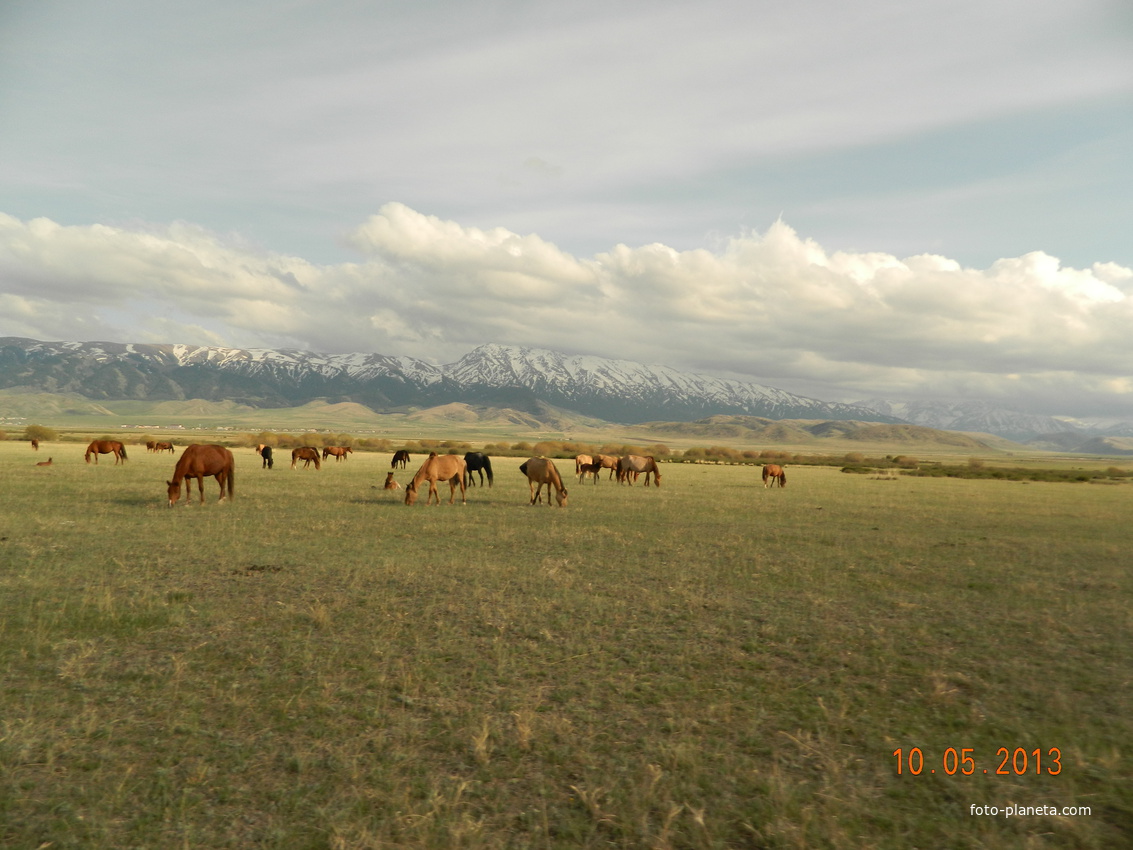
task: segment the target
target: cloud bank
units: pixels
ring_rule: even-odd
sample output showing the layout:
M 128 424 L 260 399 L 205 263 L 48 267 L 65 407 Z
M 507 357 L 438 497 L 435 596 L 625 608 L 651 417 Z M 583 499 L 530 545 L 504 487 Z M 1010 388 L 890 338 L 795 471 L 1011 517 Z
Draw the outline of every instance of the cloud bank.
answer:
M 629 359 L 757 381 L 830 400 L 966 398 L 1047 414 L 1133 416 L 1133 270 L 1109 262 L 1073 269 L 1041 251 L 999 260 L 984 269 L 967 268 L 945 256 L 831 252 L 779 220 L 760 232 L 742 232 L 709 249 L 679 251 L 661 244 L 614 247 L 590 257 L 575 257 L 538 235 L 471 227 L 390 202 L 354 230 L 346 240 L 361 256 L 358 262 L 319 265 L 297 257 L 270 254 L 187 223 L 135 229 L 102 225 L 64 226 L 43 218 L 26 221 L 0 214 L 0 334 L 54 340 L 96 340 L 301 348 L 324 352 L 369 351 L 448 362 L 486 341 Z

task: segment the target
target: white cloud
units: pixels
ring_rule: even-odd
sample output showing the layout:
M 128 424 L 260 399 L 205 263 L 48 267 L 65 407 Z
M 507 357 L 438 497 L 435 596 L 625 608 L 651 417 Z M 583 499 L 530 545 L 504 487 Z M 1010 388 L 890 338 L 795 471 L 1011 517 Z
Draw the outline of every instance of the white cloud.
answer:
M 170 333 L 163 341 L 408 354 L 444 363 L 487 341 L 590 353 L 732 374 L 785 387 L 822 388 L 827 398 L 849 398 L 902 393 L 1042 398 L 1050 412 L 1067 412 L 1063 398 L 1082 405 L 1127 404 L 1133 364 L 1131 270 L 1109 262 L 1076 270 L 1041 252 L 1001 260 L 980 271 L 935 254 L 901 259 L 884 253 L 829 252 L 780 221 L 761 233 L 736 235 L 714 251 L 619 245 L 591 258 L 575 258 L 537 235 L 471 227 L 389 203 L 354 231 L 350 241 L 368 254 L 363 262 L 319 265 L 297 258 L 260 253 L 189 224 L 135 231 L 98 225 L 78 227 L 0 215 L 0 335 L 150 341 Z

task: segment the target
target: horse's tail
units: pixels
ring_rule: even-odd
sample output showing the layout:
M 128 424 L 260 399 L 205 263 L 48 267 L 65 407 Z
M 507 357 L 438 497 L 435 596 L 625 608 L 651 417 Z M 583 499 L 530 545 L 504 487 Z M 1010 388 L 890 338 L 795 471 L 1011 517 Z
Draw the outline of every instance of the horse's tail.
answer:
M 125 444 L 121 444 L 121 456 L 122 460 L 128 460 Z
M 525 462 L 520 466 L 519 470 L 522 474 L 527 475 L 528 462 Z
M 483 468 L 487 475 L 489 488 L 493 483 L 493 472 L 490 460 L 486 454 L 483 459 Z
M 233 462 L 229 468 L 227 479 L 227 492 L 229 500 L 233 499 L 234 491 L 234 475 L 235 465 Z
M 786 472 L 783 468 L 780 474 L 780 487 L 786 487 Z

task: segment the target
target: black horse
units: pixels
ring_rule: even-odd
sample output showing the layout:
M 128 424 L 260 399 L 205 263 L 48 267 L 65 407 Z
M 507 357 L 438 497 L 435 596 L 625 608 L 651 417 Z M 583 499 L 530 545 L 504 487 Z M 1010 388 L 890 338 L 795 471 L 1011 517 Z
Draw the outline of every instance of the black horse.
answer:
M 484 486 L 484 475 L 487 474 L 488 487 L 492 487 L 493 475 L 490 459 L 487 455 L 479 452 L 468 452 L 464 457 L 467 472 L 468 486 L 474 486 L 475 482 L 472 475 L 473 472 L 479 472 L 480 478 L 480 486 Z
M 405 469 L 410 459 L 410 455 L 408 451 L 404 449 L 395 451 L 390 468 L 400 468 Z
M 258 450 L 263 459 L 262 468 L 272 469 L 274 464 L 272 447 L 265 445 Z

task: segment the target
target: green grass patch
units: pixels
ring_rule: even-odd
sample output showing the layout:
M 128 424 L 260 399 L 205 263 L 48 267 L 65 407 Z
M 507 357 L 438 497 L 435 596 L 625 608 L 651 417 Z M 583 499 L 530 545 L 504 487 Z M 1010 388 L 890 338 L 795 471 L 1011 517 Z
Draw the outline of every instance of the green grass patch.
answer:
M 236 499 L 223 505 L 210 478 L 204 506 L 166 507 L 164 485 L 176 458 L 133 451 L 125 466 L 83 464 L 81 445 L 0 444 L 0 843 L 6 847 L 782 847 L 1118 847 L 1133 841 L 1131 774 L 1130 489 L 902 476 L 889 483 L 824 467 L 791 467 L 789 487 L 765 491 L 756 468 L 667 464 L 662 489 L 569 482 L 569 508 L 531 507 L 518 459 L 499 458 L 493 489 L 471 488 L 467 505 L 407 508 L 398 492 L 382 491 L 389 455 L 362 452 L 320 470 L 262 469 L 252 449 L 237 449 Z M 1090 816 L 973 817 L 970 805 L 1090 806 Z M 998 774 L 1000 748 L 1042 751 L 1042 771 Z M 972 749 L 976 773 L 947 775 L 944 759 L 948 748 Z M 924 753 L 924 772 L 897 774 L 895 749 Z M 1061 750 L 1061 773 L 1049 773 L 1051 748 Z

